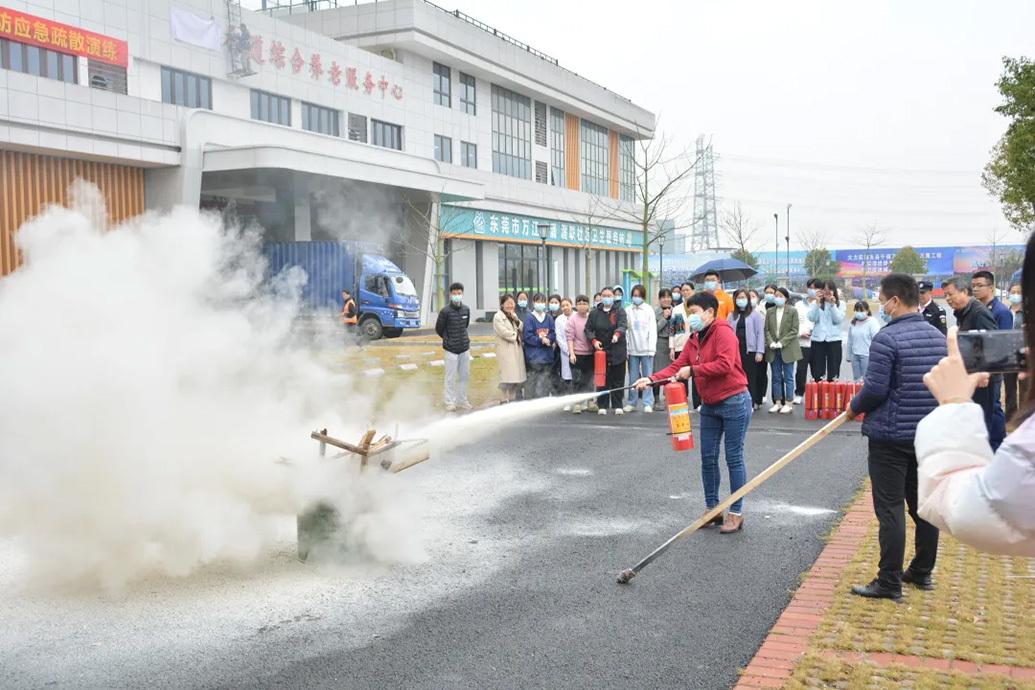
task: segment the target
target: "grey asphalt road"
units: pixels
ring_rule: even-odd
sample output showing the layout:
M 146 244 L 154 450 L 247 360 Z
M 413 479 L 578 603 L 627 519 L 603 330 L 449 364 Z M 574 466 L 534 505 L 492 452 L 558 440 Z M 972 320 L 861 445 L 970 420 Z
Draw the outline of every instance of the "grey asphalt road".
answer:
M 510 543 L 501 568 L 476 587 L 465 587 L 463 570 L 444 575 L 455 579 L 456 592 L 433 605 L 408 615 L 402 627 L 362 645 L 310 654 L 309 643 L 318 634 L 303 627 L 273 646 L 260 640 L 242 649 L 232 668 L 222 667 L 218 687 L 287 688 L 726 688 L 732 686 L 789 600 L 789 593 L 823 548 L 820 541 L 864 478 L 864 448 L 856 426 L 839 431 L 761 487 L 747 499 L 745 531 L 725 537 L 710 529 L 689 537 L 624 587 L 615 583 L 617 572 L 633 564 L 695 518 L 704 509 L 697 450 L 676 455 L 670 449 L 663 414 L 621 417 L 584 416 L 505 430 L 488 443 L 458 451 L 450 459 L 450 472 L 463 473 L 504 461 L 515 463 L 517 476 L 549 478 L 540 489 L 511 496 L 463 535 L 471 562 L 481 560 L 484 540 Z M 809 435 L 820 424 L 760 412 L 748 437 L 747 462 L 751 477 Z M 329 605 L 328 616 L 344 630 L 359 623 L 347 608 Z

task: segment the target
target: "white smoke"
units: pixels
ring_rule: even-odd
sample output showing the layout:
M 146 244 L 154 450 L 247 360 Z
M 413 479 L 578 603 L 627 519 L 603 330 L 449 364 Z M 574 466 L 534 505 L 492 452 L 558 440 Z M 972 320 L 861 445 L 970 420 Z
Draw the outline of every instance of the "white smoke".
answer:
M 54 207 L 22 227 L 17 236 L 27 264 L 0 283 L 0 536 L 15 536 L 39 575 L 48 580 L 84 582 L 110 589 L 154 571 L 181 577 L 214 560 L 252 562 L 272 542 L 276 526 L 321 500 L 333 503 L 347 515 L 349 547 L 380 559 L 409 559 L 419 552 L 402 528 L 409 503 L 398 500 L 389 478 L 370 471 L 361 482 L 354 462 L 319 462 L 309 431 L 326 426 L 346 438 L 358 438 L 372 407 L 304 351 L 288 347 L 301 275 L 282 276 L 266 286 L 257 235 L 223 227 L 218 217 L 183 208 L 168 215 L 151 214 L 105 232 L 98 190 L 85 185 L 75 188 L 73 209 Z

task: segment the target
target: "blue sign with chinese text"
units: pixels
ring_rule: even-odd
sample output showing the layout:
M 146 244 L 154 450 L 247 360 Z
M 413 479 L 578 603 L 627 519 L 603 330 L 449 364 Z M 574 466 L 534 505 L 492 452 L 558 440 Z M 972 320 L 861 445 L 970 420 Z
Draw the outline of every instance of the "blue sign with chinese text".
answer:
M 534 243 L 542 242 L 538 228 L 542 223 L 550 226 L 546 244 L 634 252 L 642 252 L 642 232 L 633 230 L 571 222 L 453 206 L 444 204 L 441 209 L 440 228 L 443 237 L 452 237 Z

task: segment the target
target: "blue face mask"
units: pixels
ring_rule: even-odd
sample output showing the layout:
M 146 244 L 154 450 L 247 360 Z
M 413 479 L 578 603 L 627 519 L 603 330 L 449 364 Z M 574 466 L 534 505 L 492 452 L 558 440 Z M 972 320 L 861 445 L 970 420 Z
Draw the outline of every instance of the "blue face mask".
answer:
M 616 295 L 614 299 L 614 303 L 620 305 L 622 304 L 623 300 L 624 299 L 620 296 Z
M 752 307 L 756 307 L 758 303 L 758 301 L 755 297 L 750 300 Z
M 713 290 L 717 289 L 718 285 L 717 281 L 706 281 L 705 284 L 705 289 L 714 291 Z
M 462 295 L 452 295 L 451 298 L 452 303 L 458 305 L 462 303 Z
M 615 300 L 611 297 L 602 297 L 601 299 L 601 303 L 605 306 L 612 306 Z
M 1022 295 L 1016 294 L 1009 294 L 1009 301 L 1013 304 L 1020 304 L 1022 301 Z
M 766 302 L 770 302 L 771 303 L 775 301 L 775 295 L 770 293 L 766 293 L 768 294 L 765 294 L 765 298 Z
M 738 298 L 736 301 L 737 308 L 738 307 L 742 309 L 746 307 L 748 303 L 748 300 L 743 298 Z
M 855 318 L 858 320 L 865 320 L 867 317 L 867 313 L 864 311 L 856 311 L 855 314 Z
M 879 315 L 886 324 L 892 320 L 892 316 L 885 312 L 885 303 L 881 303 L 879 306 Z
M 782 297 L 775 297 L 774 302 L 776 306 L 781 307 L 785 305 L 786 303 L 786 299 Z
M 816 289 L 812 288 L 809 288 L 807 292 L 809 297 L 811 298 L 816 296 Z
M 538 302 L 534 304 L 534 310 L 538 312 L 543 312 L 546 308 L 546 304 L 539 302 Z
M 702 330 L 705 325 L 700 314 L 689 314 L 687 318 L 687 324 L 693 331 L 698 332 Z
M 518 307 L 522 308 L 526 308 L 528 304 L 528 303 L 527 299 L 519 299 L 517 302 Z
M 559 311 L 560 307 L 560 305 L 558 304 L 552 303 L 548 306 L 551 312 L 555 312 Z
M 637 296 L 633 296 L 635 297 L 632 297 L 632 303 L 635 305 L 641 305 L 644 301 L 642 297 Z

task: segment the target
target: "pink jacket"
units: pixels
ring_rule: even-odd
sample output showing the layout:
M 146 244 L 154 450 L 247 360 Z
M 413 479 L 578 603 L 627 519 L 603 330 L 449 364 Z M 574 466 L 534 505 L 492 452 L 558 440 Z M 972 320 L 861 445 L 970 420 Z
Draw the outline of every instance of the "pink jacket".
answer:
M 583 316 L 574 311 L 568 319 L 565 330 L 565 338 L 569 341 L 574 341 L 574 353 L 577 355 L 587 355 L 593 353 L 593 348 L 586 336 L 585 331 L 586 324 L 588 320 L 588 314 Z

